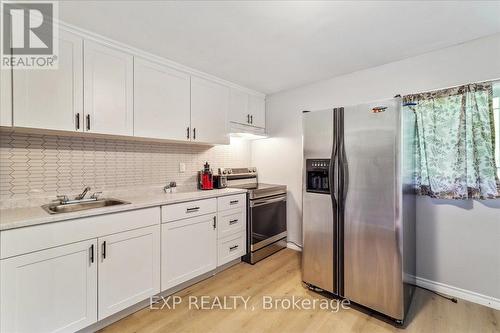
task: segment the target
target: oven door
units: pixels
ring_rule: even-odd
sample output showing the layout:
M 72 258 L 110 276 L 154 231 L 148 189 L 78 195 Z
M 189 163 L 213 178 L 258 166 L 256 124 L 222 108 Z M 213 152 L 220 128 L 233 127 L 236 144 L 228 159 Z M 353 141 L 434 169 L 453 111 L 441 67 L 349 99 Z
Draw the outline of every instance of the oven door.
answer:
M 249 220 L 249 229 L 251 241 L 249 245 L 252 252 L 277 241 L 287 236 L 286 225 L 286 194 L 281 195 L 251 200 L 250 199 Z

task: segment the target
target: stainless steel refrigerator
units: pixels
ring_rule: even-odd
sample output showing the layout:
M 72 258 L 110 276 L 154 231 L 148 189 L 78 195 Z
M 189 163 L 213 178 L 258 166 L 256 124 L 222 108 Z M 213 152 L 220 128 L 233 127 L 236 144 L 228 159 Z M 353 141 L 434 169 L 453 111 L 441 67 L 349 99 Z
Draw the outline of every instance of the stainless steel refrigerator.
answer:
M 373 103 L 303 113 L 303 243 L 302 270 L 303 282 L 345 298 L 389 317 L 402 324 L 412 299 L 415 271 L 415 213 L 413 140 L 415 128 L 415 119 L 412 111 L 401 106 L 401 100 L 397 98 Z

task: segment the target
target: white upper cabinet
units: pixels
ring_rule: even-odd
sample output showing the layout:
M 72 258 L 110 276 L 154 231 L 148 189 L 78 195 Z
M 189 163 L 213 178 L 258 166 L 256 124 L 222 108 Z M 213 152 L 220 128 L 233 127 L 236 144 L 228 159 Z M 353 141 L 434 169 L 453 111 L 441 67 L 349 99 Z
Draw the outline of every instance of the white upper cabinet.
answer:
M 250 115 L 250 125 L 256 127 L 265 128 L 265 97 L 256 95 L 249 95 L 248 108 L 248 112 Z
M 68 32 L 60 31 L 59 36 L 59 45 L 58 68 L 54 69 L 25 70 L 21 69 L 13 70 L 13 103 L 14 107 L 13 114 L 14 126 L 58 130 L 76 131 L 82 128 L 83 120 L 83 92 L 82 88 L 83 78 L 82 50 L 83 42 L 82 38 Z M 78 118 L 81 124 L 77 124 Z
M 12 85 L 11 81 L 12 77 L 12 69 L 1 68 L 0 71 L 0 126 L 12 126 L 12 99 L 11 101 L 12 95 Z
M 265 100 L 264 96 L 254 95 L 235 88 L 231 88 L 230 93 L 230 104 L 228 117 L 229 121 L 236 123 L 254 127 L 265 128 Z
M 1 332 L 74 332 L 92 324 L 97 321 L 97 241 L 93 239 L 4 259 L 0 261 L 1 283 L 0 287 Z
M 234 88 L 230 88 L 230 102 L 228 118 L 230 121 L 242 124 L 249 124 L 250 120 L 250 116 L 248 112 L 248 107 L 249 97 L 247 93 L 243 91 Z
M 197 142 L 215 144 L 229 144 L 229 139 L 227 129 L 227 117 L 229 106 L 229 89 L 228 87 L 212 81 L 192 76 L 191 79 L 191 140 Z
M 129 136 L 210 144 L 229 144 L 229 122 L 246 126 L 245 129 L 265 128 L 264 97 L 256 92 L 233 88 L 218 81 L 196 77 L 173 64 L 168 66 L 161 61 L 138 52 L 92 37 L 88 39 L 79 32 L 66 27 L 59 31 L 58 69 L 22 70 L 0 70 L 0 126 L 8 126 L 87 133 Z
M 84 99 L 85 123 L 84 128 L 86 132 L 133 136 L 133 56 L 113 48 L 90 41 L 85 40 L 84 47 Z
M 179 140 L 189 141 L 190 113 L 190 75 L 143 59 L 135 58 L 134 61 L 134 136 L 153 138 Z

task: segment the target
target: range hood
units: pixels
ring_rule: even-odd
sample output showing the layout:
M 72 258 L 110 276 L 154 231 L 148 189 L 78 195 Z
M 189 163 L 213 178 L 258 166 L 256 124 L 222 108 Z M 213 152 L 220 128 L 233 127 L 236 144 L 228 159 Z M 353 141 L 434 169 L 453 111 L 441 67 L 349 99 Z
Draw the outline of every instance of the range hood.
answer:
M 254 139 L 260 139 L 267 138 L 267 134 L 265 129 L 263 128 L 245 125 L 239 123 L 233 122 L 229 122 L 229 130 L 230 136 L 235 137 L 239 137 L 253 140 Z

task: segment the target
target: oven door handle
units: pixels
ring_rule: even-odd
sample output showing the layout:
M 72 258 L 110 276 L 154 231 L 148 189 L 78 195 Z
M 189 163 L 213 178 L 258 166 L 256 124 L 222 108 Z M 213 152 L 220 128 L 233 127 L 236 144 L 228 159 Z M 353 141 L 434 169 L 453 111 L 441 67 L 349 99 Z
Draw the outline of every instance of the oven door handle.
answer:
M 260 200 L 250 201 L 250 207 L 256 207 L 266 205 L 272 203 L 283 201 L 286 201 L 286 195 L 281 195 L 283 196 L 275 197 L 267 199 Z

